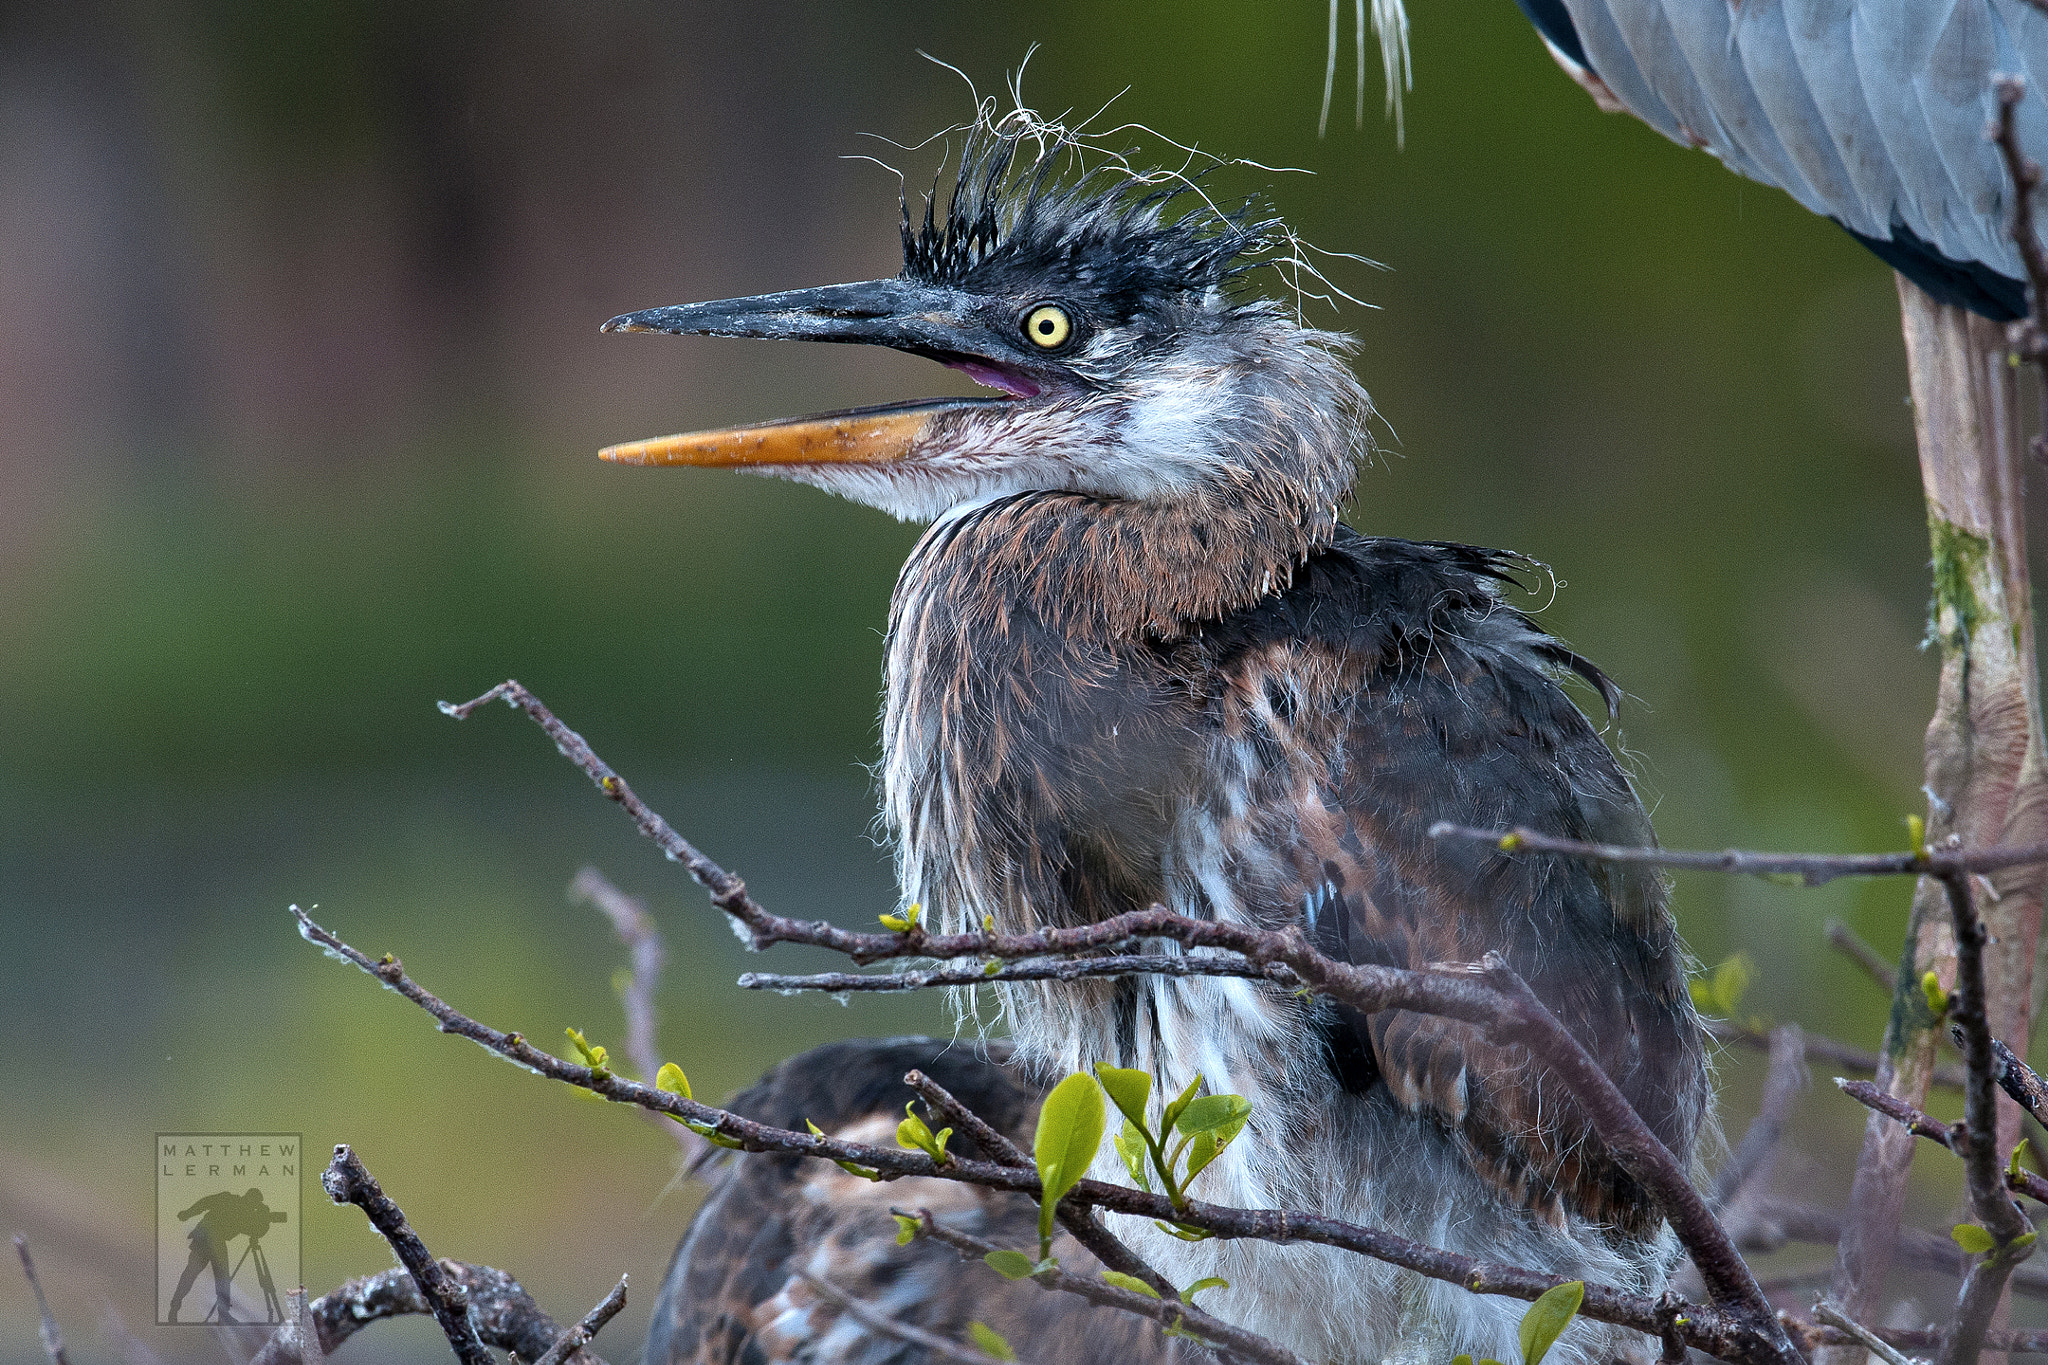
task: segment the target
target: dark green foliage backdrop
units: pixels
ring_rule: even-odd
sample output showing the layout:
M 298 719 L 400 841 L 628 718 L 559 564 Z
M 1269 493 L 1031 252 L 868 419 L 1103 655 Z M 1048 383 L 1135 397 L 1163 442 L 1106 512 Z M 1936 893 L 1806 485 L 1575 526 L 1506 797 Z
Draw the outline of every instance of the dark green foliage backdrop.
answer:
M 0 1215 L 32 1236 L 81 1358 L 110 1358 L 116 1316 L 168 1357 L 212 1358 L 209 1341 L 150 1330 L 150 1133 L 194 1127 L 304 1130 L 311 1151 L 352 1139 L 438 1251 L 511 1268 L 560 1316 L 575 1315 L 626 1269 L 637 1295 L 605 1351 L 625 1360 L 692 1194 L 668 1195 L 671 1148 L 646 1126 L 491 1064 L 290 935 L 292 900 L 470 1010 L 543 1039 L 574 1023 L 616 1044 L 615 950 L 602 923 L 561 891 L 585 861 L 650 899 L 671 938 L 664 1049 L 715 1095 L 814 1040 L 945 1025 L 937 1003 L 786 1001 L 737 993 L 735 941 L 528 726 L 499 711 L 457 727 L 431 708 L 517 674 L 775 909 L 862 922 L 891 904 L 867 786 L 886 596 L 915 531 L 809 491 L 732 476 L 602 468 L 593 450 L 620 438 L 953 389 L 953 377 L 898 355 L 596 334 L 623 309 L 893 272 L 895 181 L 858 152 L 928 177 L 938 150 L 895 151 L 968 113 L 967 91 L 921 47 L 995 89 L 1035 41 L 1024 94 L 1046 111 L 1098 107 L 1210 149 L 1315 174 L 1255 176 L 1312 241 L 1388 263 L 1333 273 L 1376 307 L 1320 315 L 1362 338 L 1358 364 L 1389 425 L 1350 520 L 1370 531 L 1508 545 L 1550 562 L 1568 585 L 1543 617 L 1631 690 L 1621 725 L 1667 842 L 1866 849 L 1899 844 L 1934 674 L 1919 642 L 1926 552 L 1890 275 L 1831 225 L 1592 104 L 1555 69 L 1508 0 L 1418 4 L 1404 150 L 1381 119 L 1375 70 L 1362 130 L 1348 121 L 1348 55 L 1329 136 L 1316 136 L 1326 21 L 1320 5 L 825 6 L 204 3 L 133 8 L 96 1 L 0 11 L 0 1033 Z M 1830 913 L 1892 950 L 1904 923 L 1904 885 L 1805 892 L 1692 878 L 1679 885 L 1684 930 L 1707 962 L 1745 948 L 1762 964 L 1752 1008 L 1874 1044 L 1884 1001 L 1820 942 Z M 1786 1182 L 1810 1195 L 1839 1194 L 1860 1119 L 1824 1084 L 1801 1109 Z M 316 1289 L 388 1261 L 358 1217 L 308 1204 L 306 1280 Z M 0 1274 L 0 1357 L 35 1354 L 22 1286 Z M 1930 1157 L 1914 1216 L 1945 1226 L 1957 1173 Z M 1724 1060 L 1732 1127 L 1755 1101 L 1753 1059 Z M 387 1331 L 431 1358 L 430 1328 Z

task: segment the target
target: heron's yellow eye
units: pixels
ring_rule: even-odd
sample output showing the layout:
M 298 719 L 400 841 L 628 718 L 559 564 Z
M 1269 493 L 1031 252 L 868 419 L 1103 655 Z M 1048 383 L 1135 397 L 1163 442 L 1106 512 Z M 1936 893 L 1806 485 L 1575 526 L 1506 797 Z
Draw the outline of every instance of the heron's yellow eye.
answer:
M 1034 308 L 1025 319 L 1024 329 L 1032 342 L 1044 349 L 1055 349 L 1066 343 L 1072 333 L 1072 324 L 1066 311 L 1059 306 L 1047 304 Z

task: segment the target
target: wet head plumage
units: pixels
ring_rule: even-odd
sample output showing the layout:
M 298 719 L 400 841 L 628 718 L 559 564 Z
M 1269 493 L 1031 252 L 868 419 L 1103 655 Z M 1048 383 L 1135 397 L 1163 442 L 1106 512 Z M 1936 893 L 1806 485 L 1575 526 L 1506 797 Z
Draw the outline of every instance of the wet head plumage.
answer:
M 1535 862 L 1429 841 L 1430 824 L 1525 825 L 1575 837 L 1642 843 L 1651 834 L 1625 773 L 1557 682 L 1561 671 L 1605 679 L 1503 599 L 1511 558 L 1465 547 L 1362 537 L 1337 521 L 1365 450 L 1369 404 L 1339 338 L 1253 289 L 1253 265 L 1301 257 L 1284 223 L 1254 203 L 1218 209 L 1203 177 L 1136 175 L 1121 161 L 1072 170 L 1073 144 L 1023 117 L 971 130 L 944 202 L 904 216 L 905 271 L 894 279 L 629 314 L 613 328 L 884 344 L 962 369 L 1001 395 L 889 406 L 620 447 L 633 462 L 730 465 L 795 478 L 932 525 L 902 569 L 890 613 L 881 775 L 902 893 L 947 929 L 1085 924 L 1148 905 L 1268 927 L 1296 924 L 1341 958 L 1410 968 L 1501 952 L 1586 1044 L 1682 1159 L 1709 1123 L 1703 1048 L 1662 883 L 1652 876 Z M 1464 1024 L 1402 1013 L 1362 1018 L 1242 980 L 1142 978 L 1002 986 L 995 999 L 1024 1066 L 1047 1076 L 1105 1061 L 1251 1098 L 1252 1124 L 1203 1177 L 1208 1199 L 1247 1206 L 1315 1209 L 1457 1249 L 1657 1293 L 1675 1254 L 1660 1208 L 1605 1155 L 1567 1095 Z M 1214 1308 L 1319 1359 L 1410 1361 L 1513 1349 L 1515 1309 L 1316 1248 L 1179 1243 L 1142 1224 L 1118 1228 L 1173 1279 L 1223 1274 Z M 1629 1336 L 1585 1327 L 1559 1344 L 1563 1365 L 1635 1352 Z
M 1115 160 L 1080 169 L 1080 151 L 1066 140 L 1022 127 L 1007 129 L 983 121 L 967 129 L 943 216 L 938 185 L 924 198 L 922 222 L 915 225 L 907 193 L 901 201 L 904 278 L 987 294 L 1024 294 L 1057 280 L 1103 317 L 1128 323 L 1160 299 L 1221 294 L 1288 236 L 1285 223 L 1253 197 L 1228 210 L 1217 206 L 1193 175 L 1139 176 Z

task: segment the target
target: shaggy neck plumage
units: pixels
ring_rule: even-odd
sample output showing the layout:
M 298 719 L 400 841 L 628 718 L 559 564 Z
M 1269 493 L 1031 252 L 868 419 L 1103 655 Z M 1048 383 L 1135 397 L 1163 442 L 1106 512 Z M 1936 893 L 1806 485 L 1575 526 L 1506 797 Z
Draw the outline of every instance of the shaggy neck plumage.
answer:
M 1070 426 L 1052 428 L 1029 454 L 1010 445 L 1037 423 L 957 434 L 971 461 L 976 440 L 1001 441 L 1015 480 L 983 505 L 939 519 L 914 554 L 903 586 L 935 569 L 951 580 L 949 593 L 969 629 L 1001 629 L 1006 612 L 1021 607 L 1052 629 L 1094 639 L 1178 638 L 1284 589 L 1309 556 L 1332 542 L 1365 439 L 1369 401 L 1333 343 L 1335 339 L 1268 319 L 1266 346 L 1235 348 L 1228 358 L 1197 341 L 1102 407 L 1081 410 Z

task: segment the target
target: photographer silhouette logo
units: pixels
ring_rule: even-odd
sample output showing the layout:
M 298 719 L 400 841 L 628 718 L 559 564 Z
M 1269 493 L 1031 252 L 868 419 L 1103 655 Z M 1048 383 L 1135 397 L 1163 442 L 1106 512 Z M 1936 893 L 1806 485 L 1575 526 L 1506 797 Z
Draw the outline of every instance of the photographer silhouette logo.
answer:
M 159 1325 L 277 1324 L 284 1320 L 283 1293 L 301 1284 L 301 1134 L 206 1133 L 202 1134 L 157 1134 L 157 1321 Z

